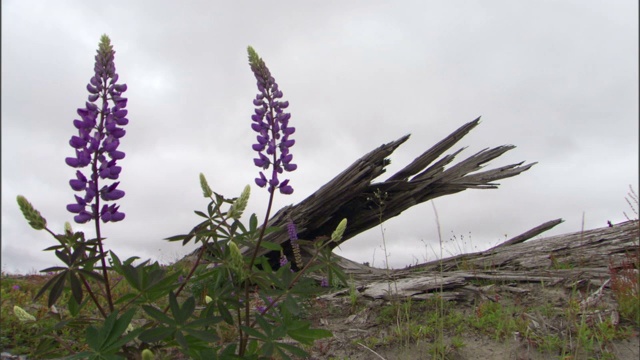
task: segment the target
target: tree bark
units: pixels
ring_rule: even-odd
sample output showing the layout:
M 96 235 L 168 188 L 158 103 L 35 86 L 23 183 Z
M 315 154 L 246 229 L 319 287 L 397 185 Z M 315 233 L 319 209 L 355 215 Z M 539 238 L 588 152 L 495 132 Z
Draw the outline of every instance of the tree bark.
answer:
M 496 189 L 499 184 L 493 181 L 515 176 L 531 168 L 535 163 L 526 164 L 522 162 L 488 170 L 480 171 L 485 163 L 494 159 L 516 147 L 511 144 L 483 150 L 454 165 L 447 167 L 464 148 L 459 149 L 450 154 L 442 155 L 480 123 L 480 117 L 461 127 L 430 148 L 405 167 L 384 181 L 373 182 L 386 171 L 385 167 L 390 163 L 389 156 L 402 144 L 409 139 L 409 134 L 383 145 L 360 158 L 313 194 L 298 204 L 286 206 L 278 211 L 268 222 L 269 226 L 285 226 L 290 220 L 297 226 L 298 238 L 315 241 L 324 241 L 328 238 L 342 219 L 348 219 L 348 224 L 341 243 L 401 213 L 412 206 L 443 196 L 452 194 L 469 189 Z M 282 245 L 285 255 L 292 261 L 292 253 L 287 230 L 268 234 L 264 240 Z M 277 267 L 280 253 L 261 249 L 259 255 L 268 255 L 271 264 Z M 303 258 L 309 260 L 309 253 L 303 250 Z M 332 248 L 340 244 L 331 243 Z
M 529 291 L 518 285 L 529 283 L 543 283 L 550 286 L 562 284 L 568 287 L 581 286 L 589 286 L 596 288 L 607 286 L 612 272 L 622 268 L 631 269 L 637 272 L 640 256 L 640 225 L 637 219 L 608 227 L 572 233 L 516 243 L 508 241 L 500 245 L 485 251 L 455 256 L 397 270 L 374 269 L 340 257 L 340 264 L 355 282 L 360 294 L 368 298 L 375 299 L 408 298 L 425 299 L 437 294 L 448 300 L 470 300 L 483 295 L 482 289 L 474 285 L 475 282 L 485 280 L 509 285 L 503 286 L 503 290 L 513 292 L 524 292 Z M 323 296 L 327 298 L 336 298 L 346 295 L 347 290 Z

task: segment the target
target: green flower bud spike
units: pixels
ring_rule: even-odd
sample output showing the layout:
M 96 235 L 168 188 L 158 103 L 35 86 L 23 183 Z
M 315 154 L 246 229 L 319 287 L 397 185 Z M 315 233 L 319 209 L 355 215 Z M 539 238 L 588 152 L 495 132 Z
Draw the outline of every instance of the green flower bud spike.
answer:
M 237 245 L 231 240 L 228 244 L 230 252 L 231 262 L 231 268 L 236 271 L 242 281 L 246 279 L 246 275 L 245 264 L 241 253 Z
M 46 219 L 43 218 L 39 211 L 35 209 L 29 201 L 22 195 L 18 195 L 17 200 L 19 207 L 23 214 L 23 215 L 28 222 L 31 227 L 36 230 L 41 230 L 45 229 L 47 224 Z
M 208 198 L 212 196 L 213 194 L 213 192 L 208 183 L 204 175 L 205 174 L 200 173 L 199 177 L 200 179 L 200 184 L 203 192 L 203 196 L 206 198 Z
M 248 203 L 248 200 L 250 196 L 250 191 L 251 189 L 249 185 L 246 185 L 243 191 L 240 196 L 233 204 L 230 209 L 228 214 L 230 218 L 237 220 L 240 218 Z
M 336 229 L 332 234 L 331 239 L 332 242 L 338 242 L 341 240 L 347 225 L 347 220 L 345 217 L 338 225 Z
M 141 356 L 142 360 L 154 360 L 155 357 L 153 352 L 152 351 L 148 349 L 144 349 L 141 354 Z
M 36 318 L 20 307 L 16 305 L 15 305 L 13 311 L 14 309 L 14 313 L 18 319 L 22 322 L 36 321 Z
M 68 235 L 72 235 L 73 233 L 73 231 L 70 223 L 69 222 L 65 222 L 64 225 L 64 229 L 66 234 Z

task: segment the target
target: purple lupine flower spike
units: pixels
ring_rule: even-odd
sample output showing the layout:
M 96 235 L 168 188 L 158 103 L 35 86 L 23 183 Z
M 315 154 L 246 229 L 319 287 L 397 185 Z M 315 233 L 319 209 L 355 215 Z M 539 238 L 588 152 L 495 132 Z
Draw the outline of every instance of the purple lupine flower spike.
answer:
M 85 107 L 76 110 L 80 118 L 72 121 L 79 134 L 71 137 L 69 144 L 75 151 L 75 157 L 68 157 L 65 161 L 70 167 L 81 168 L 91 165 L 90 176 L 86 176 L 82 171 L 78 170 L 75 178 L 69 182 L 72 189 L 78 192 L 84 192 L 84 196 L 75 196 L 77 202 L 67 205 L 67 210 L 75 214 L 74 219 L 77 223 L 85 223 L 93 219 L 101 218 L 103 222 L 124 220 L 125 214 L 119 211 L 119 206 L 103 204 L 98 212 L 100 199 L 106 202 L 121 199 L 126 193 L 118 188 L 119 181 L 99 188 L 99 180 L 117 180 L 122 169 L 116 161 L 125 158 L 125 153 L 118 150 L 120 140 L 127 132 L 121 127 L 128 124 L 127 98 L 121 96 L 127 89 L 126 84 L 117 84 L 118 77 L 114 62 L 114 51 L 107 36 L 103 34 L 95 58 L 94 73 L 86 87 L 89 94 Z
M 252 128 L 257 134 L 257 143 L 252 145 L 252 149 L 258 153 L 258 158 L 254 158 L 254 164 L 264 170 L 273 165 L 270 178 L 261 171 L 255 181 L 258 186 L 264 187 L 268 184 L 268 190 L 271 194 L 277 188 L 283 194 L 293 194 L 293 189 L 289 184 L 289 178 L 281 182 L 277 176 L 285 171 L 290 172 L 297 169 L 297 165 L 292 163 L 293 155 L 288 151 L 296 142 L 289 137 L 295 132 L 295 128 L 289 126 L 290 114 L 283 111 L 289 106 L 288 101 L 280 101 L 283 95 L 268 68 L 252 47 L 248 47 L 250 67 L 257 81 L 257 86 L 260 92 L 252 102 L 256 108 L 252 117 Z

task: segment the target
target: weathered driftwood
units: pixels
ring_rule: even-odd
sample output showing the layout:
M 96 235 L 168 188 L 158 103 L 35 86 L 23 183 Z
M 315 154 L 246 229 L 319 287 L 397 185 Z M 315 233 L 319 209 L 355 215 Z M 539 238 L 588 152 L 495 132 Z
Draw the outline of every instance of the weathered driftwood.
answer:
M 640 227 L 638 220 L 626 222 L 613 226 L 538 239 L 517 243 L 507 241 L 505 246 L 497 246 L 488 250 L 425 263 L 405 269 L 389 271 L 371 268 L 341 258 L 341 264 L 356 282 L 361 295 L 374 299 L 388 299 L 396 297 L 408 297 L 424 299 L 436 294 L 450 300 L 469 300 L 478 296 L 485 297 L 483 289 L 474 285 L 477 281 L 487 280 L 504 284 L 503 290 L 514 292 L 525 292 L 529 290 L 516 286 L 523 283 L 543 283 L 551 286 L 563 283 L 567 287 L 591 285 L 596 288 L 606 286 L 610 276 L 610 269 L 617 267 L 635 256 L 640 256 Z M 343 296 L 345 291 L 326 295 L 326 299 Z M 544 226 L 540 226 L 525 233 L 530 235 Z M 545 224 L 560 222 L 556 220 Z
M 391 162 L 388 158 L 398 147 L 408 139 L 409 135 L 404 136 L 395 141 L 385 144 L 363 156 L 313 194 L 298 204 L 287 206 L 278 211 L 269 221 L 269 226 L 282 226 L 291 220 L 296 224 L 299 238 L 308 240 L 321 241 L 330 235 L 342 218 L 348 218 L 348 225 L 341 242 L 343 242 L 399 214 L 410 207 L 438 197 L 455 193 L 468 189 L 491 189 L 499 186 L 494 181 L 518 175 L 532 167 L 535 163 L 526 164 L 522 162 L 479 172 L 483 165 L 515 147 L 508 145 L 483 150 L 454 165 L 446 168 L 464 148 L 447 155 L 440 157 L 479 123 L 480 117 L 459 128 L 385 181 L 372 182 L 385 172 L 385 167 Z M 289 238 L 286 231 L 268 234 L 264 240 L 282 245 L 286 256 L 292 259 Z M 261 255 L 265 254 L 270 258 L 273 265 L 277 266 L 279 253 L 262 249 Z M 375 197 L 376 191 L 385 195 L 384 205 L 380 206 Z M 303 258 L 308 259 L 308 253 L 303 250 Z M 333 248 L 339 244 L 330 244 Z

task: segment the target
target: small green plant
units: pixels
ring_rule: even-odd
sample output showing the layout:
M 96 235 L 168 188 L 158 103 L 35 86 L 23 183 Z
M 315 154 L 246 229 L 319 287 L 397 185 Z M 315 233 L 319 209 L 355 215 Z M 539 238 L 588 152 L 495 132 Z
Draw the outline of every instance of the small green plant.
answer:
M 358 293 L 356 287 L 355 280 L 354 282 L 353 277 L 350 277 L 349 286 L 349 298 L 352 312 L 353 311 L 355 311 L 357 305 L 358 299 Z
M 619 265 L 610 264 L 609 271 L 611 278 L 611 286 L 615 299 L 618 304 L 618 310 L 622 319 L 626 320 L 637 326 L 640 326 L 640 272 L 638 272 L 640 261 L 635 254 L 628 254 Z

